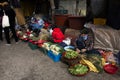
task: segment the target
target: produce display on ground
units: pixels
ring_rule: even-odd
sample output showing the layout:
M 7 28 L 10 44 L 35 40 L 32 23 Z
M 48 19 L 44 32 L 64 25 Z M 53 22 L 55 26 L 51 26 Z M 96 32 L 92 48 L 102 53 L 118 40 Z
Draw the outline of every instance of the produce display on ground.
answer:
M 68 59 L 73 59 L 78 57 L 78 53 L 75 51 L 70 49 L 68 50 L 64 53 L 64 57 Z
M 26 42 L 28 42 L 29 46 L 32 50 L 38 49 L 41 48 L 39 49 L 47 54 L 45 55 L 47 55 L 52 58 L 54 62 L 58 62 L 59 61 L 63 58 L 66 63 L 67 63 L 69 67 L 70 66 L 68 69 L 69 72 L 74 75 L 78 76 L 82 76 L 86 74 L 90 71 L 97 72 L 95 73 L 101 72 L 106 69 L 103 69 L 103 65 L 104 67 L 105 63 L 107 63 L 104 58 L 105 57 L 108 62 L 109 60 L 109 64 L 114 65 L 110 63 L 114 60 L 111 61 L 111 56 L 109 55 L 104 54 L 106 53 L 105 50 L 101 50 L 97 51 L 93 49 L 92 51 L 85 52 L 85 54 L 79 53 L 76 51 L 75 46 L 68 44 L 64 44 L 66 43 L 59 45 L 61 43 L 53 42 L 53 39 L 51 38 L 51 34 L 49 34 L 49 32 L 46 27 L 46 31 L 48 31 L 48 35 L 50 35 L 46 37 L 48 38 L 49 36 L 50 40 L 43 40 L 39 37 L 41 37 L 47 33 L 42 32 L 44 34 L 38 33 L 42 35 L 36 36 L 38 34 L 33 31 L 30 31 L 26 29 L 26 31 L 24 30 L 25 31 L 19 30 L 17 32 L 17 36 L 18 36 L 20 40 L 22 40 Z M 110 69 L 108 69 L 110 67 L 113 69 L 113 65 L 112 68 L 111 66 L 107 66 L 107 68 L 107 70 L 112 70 Z M 112 60 L 114 57 L 115 56 L 112 56 Z M 104 61 L 104 65 L 103 64 L 103 59 Z M 110 53 L 112 54 L 111 50 Z M 117 73 L 117 68 L 116 71 Z M 65 40 L 64 42 L 66 42 Z M 81 54 L 81 58 L 80 56 Z M 115 61 L 114 63 L 116 63 Z M 118 59 L 119 61 L 119 58 Z M 75 65 L 72 65 L 73 64 Z
M 69 66 L 71 67 L 68 69 L 71 74 L 78 76 L 82 76 L 88 73 L 89 71 L 89 70 L 88 66 L 81 64 L 77 64 L 73 66 Z

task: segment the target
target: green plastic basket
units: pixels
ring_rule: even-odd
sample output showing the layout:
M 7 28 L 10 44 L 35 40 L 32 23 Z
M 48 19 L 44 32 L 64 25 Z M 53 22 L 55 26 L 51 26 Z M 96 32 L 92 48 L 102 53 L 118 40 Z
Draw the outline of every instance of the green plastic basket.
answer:
M 47 55 L 48 52 L 47 49 L 40 47 L 39 49 L 43 54 Z
M 28 46 L 33 50 L 37 49 L 39 47 L 37 45 L 32 43 L 28 42 Z

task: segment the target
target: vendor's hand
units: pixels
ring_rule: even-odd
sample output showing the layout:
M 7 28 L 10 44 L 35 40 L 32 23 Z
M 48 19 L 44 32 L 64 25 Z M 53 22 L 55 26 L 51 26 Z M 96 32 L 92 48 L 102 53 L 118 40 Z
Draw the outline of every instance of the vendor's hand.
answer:
M 80 53 L 80 50 L 77 48 L 76 47 L 76 52 Z
M 86 52 L 88 50 L 84 49 L 81 49 L 81 52 Z
M 36 21 L 31 21 L 32 24 L 37 23 Z

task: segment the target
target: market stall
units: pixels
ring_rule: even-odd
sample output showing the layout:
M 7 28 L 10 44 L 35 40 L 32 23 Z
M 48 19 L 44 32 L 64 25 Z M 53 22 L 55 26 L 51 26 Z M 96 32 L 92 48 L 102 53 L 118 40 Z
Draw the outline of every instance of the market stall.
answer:
M 82 32 L 82 30 L 66 29 L 64 35 L 62 32 L 60 28 L 48 22 L 43 20 L 42 27 L 38 27 L 39 31 L 39 32 L 34 31 L 34 28 L 32 29 L 27 28 L 26 30 L 22 31 L 23 30 L 18 30 L 17 33 L 19 38 L 23 41 L 27 43 L 28 43 L 29 48 L 33 50 L 38 49 L 46 55 L 55 62 L 57 62 L 61 61 L 66 64 L 68 65 L 68 70 L 72 75 L 81 76 L 86 75 L 88 72 L 93 71 L 91 72 L 101 73 L 104 71 L 111 74 L 115 74 L 118 70 L 119 60 L 118 56 L 116 57 L 113 55 L 116 54 L 120 54 L 118 53 L 119 49 L 119 45 L 117 48 L 117 44 L 115 48 L 118 49 L 115 54 L 112 48 L 112 50 L 110 50 L 108 44 L 106 43 L 110 43 L 107 41 L 111 41 L 110 37 L 108 37 L 111 34 L 104 33 L 108 36 L 107 37 L 104 39 L 102 37 L 99 39 L 97 38 L 101 36 L 96 36 L 97 35 L 103 35 L 98 33 L 103 30 L 100 29 L 102 28 L 99 28 L 92 24 L 87 24 L 85 30 L 83 30 L 83 32 L 87 30 L 88 30 L 89 34 L 88 32 L 87 35 L 91 36 L 90 42 L 93 41 L 94 45 L 91 49 L 89 47 L 87 50 L 86 46 L 80 49 L 80 51 L 79 52 L 76 48 L 77 46 L 75 45 L 76 40 Z M 119 41 L 117 36 L 117 38 L 116 39 L 114 35 L 114 41 L 110 42 L 113 43 L 109 45 L 111 45 L 115 43 L 114 42 L 116 43 L 116 40 Z M 107 45 L 105 48 L 103 46 L 97 47 L 96 48 L 96 43 L 97 45 L 101 45 L 102 44 Z M 116 33 L 120 34 L 119 33 L 119 31 L 114 31 L 116 36 L 118 35 Z M 103 43 L 96 42 L 96 40 L 102 41 Z M 81 49 L 86 49 L 85 51 Z M 105 32 L 110 32 L 108 31 L 107 31 Z M 107 38 L 109 40 L 106 40 Z M 34 27 L 33 25 L 32 27 Z M 115 49 L 114 50 L 116 51 Z

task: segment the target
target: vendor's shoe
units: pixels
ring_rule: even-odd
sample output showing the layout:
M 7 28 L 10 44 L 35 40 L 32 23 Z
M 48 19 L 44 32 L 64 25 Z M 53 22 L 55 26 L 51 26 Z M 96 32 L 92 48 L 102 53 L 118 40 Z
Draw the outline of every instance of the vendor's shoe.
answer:
M 15 44 L 19 44 L 20 40 L 15 43 Z
M 4 42 L 0 40 L 0 43 Z
M 6 46 L 10 46 L 12 44 L 5 44 Z
M 0 42 L 4 41 L 0 39 Z
M 16 44 L 20 43 L 18 42 L 14 43 Z
M 0 39 L 0 41 L 3 41 L 3 39 Z

